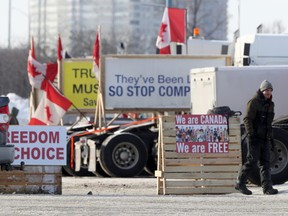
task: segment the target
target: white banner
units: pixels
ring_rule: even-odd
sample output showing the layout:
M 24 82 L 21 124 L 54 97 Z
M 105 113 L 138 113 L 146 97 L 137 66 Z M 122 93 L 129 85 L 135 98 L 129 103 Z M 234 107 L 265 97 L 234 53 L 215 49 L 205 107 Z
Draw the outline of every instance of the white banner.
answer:
M 15 146 L 15 159 L 12 165 L 20 165 L 21 162 L 23 162 L 27 165 L 66 165 L 66 128 L 61 126 L 9 126 L 8 137 L 8 144 L 11 144 Z
M 161 110 L 170 109 L 190 109 L 191 104 L 190 99 L 190 80 L 189 73 L 192 68 L 216 66 L 222 66 L 226 65 L 226 56 L 204 57 L 197 57 L 173 56 L 169 57 L 153 56 L 136 56 L 132 57 L 127 56 L 125 57 L 105 57 L 105 106 L 107 110 L 128 109 L 144 109 L 148 110 L 163 109 Z

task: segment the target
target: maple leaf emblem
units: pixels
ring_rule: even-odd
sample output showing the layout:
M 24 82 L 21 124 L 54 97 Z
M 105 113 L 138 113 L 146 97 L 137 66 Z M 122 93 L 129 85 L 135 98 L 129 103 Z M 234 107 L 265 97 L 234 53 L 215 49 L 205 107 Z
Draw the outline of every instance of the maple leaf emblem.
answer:
M 160 36 L 162 43 L 164 41 L 164 37 L 163 34 L 168 31 L 166 31 L 167 25 L 168 24 L 162 23 L 160 29 L 159 34 L 159 38 Z
M 52 112 L 51 114 L 50 107 L 49 106 L 45 106 L 46 115 L 48 122 L 53 122 L 49 119 L 52 117 Z

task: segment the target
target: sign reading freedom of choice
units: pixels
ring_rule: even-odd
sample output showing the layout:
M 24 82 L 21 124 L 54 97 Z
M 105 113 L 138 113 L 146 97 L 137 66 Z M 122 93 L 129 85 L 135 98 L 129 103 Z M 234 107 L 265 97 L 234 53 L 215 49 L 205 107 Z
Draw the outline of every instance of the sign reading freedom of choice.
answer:
M 13 165 L 20 165 L 22 161 L 27 165 L 66 165 L 66 128 L 62 126 L 9 126 L 8 135 L 8 144 L 11 144 L 15 146 L 15 157 Z
M 92 67 L 93 67 L 93 63 L 92 58 L 88 60 L 84 60 L 80 61 L 81 60 L 63 60 L 63 69 L 62 73 L 63 75 L 62 79 L 63 81 L 63 85 L 61 88 L 65 96 L 79 109 L 95 109 L 96 105 L 96 101 L 98 92 L 98 82 L 95 77 Z M 73 109 L 73 107 L 70 108 Z
M 221 115 L 212 115 L 176 115 L 176 152 L 179 153 L 228 153 L 229 145 L 227 124 L 227 120 L 225 116 Z

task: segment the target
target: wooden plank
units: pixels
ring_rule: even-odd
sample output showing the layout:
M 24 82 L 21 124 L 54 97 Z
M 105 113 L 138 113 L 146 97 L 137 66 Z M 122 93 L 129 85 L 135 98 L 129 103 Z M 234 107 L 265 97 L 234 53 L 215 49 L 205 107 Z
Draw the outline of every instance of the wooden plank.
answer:
M 170 173 L 166 172 L 165 174 L 165 178 L 170 179 L 204 179 L 208 178 L 226 179 L 234 179 L 236 182 L 237 175 L 238 177 L 238 172 L 229 172 L 225 173 L 221 172 L 222 173 L 202 172 L 198 172 L 180 173 Z
M 0 193 L 19 193 L 34 194 L 38 193 L 45 194 L 62 194 L 62 170 L 61 166 L 25 166 L 23 170 L 0 171 Z
M 193 180 L 189 180 L 175 181 L 174 179 L 172 180 L 167 180 L 166 183 L 166 187 L 171 188 L 173 187 L 178 188 L 182 187 L 186 188 L 193 187 L 202 187 L 221 186 L 221 187 L 224 186 L 234 187 L 235 183 L 236 185 L 236 180 L 232 179 L 230 180 L 224 179 L 218 180 L 197 180 L 191 181 Z
M 172 159 L 168 158 L 170 159 L 166 159 L 166 166 L 173 165 L 190 164 L 200 164 L 204 165 L 217 164 L 221 165 L 222 164 L 239 164 L 239 158 L 202 158 L 179 159 L 179 158 Z
M 228 153 L 221 153 L 215 154 L 217 153 L 205 153 L 207 154 L 201 153 L 180 153 L 169 151 L 170 152 L 165 152 L 165 157 L 166 159 L 173 158 L 200 158 L 198 157 L 207 158 L 230 158 L 239 157 L 240 154 L 239 151 L 231 151 Z
M 159 127 L 158 144 L 158 165 L 157 163 L 158 172 L 161 172 L 161 176 L 158 176 L 157 179 L 157 194 L 164 194 L 164 189 L 165 187 L 163 182 L 164 182 L 163 176 L 163 172 L 165 167 L 165 160 L 163 152 L 164 151 L 163 148 L 164 144 L 163 139 L 163 119 L 161 116 L 159 119 Z
M 235 193 L 236 191 L 234 187 L 216 187 L 212 188 L 206 187 L 199 187 L 197 188 L 167 188 L 166 191 L 165 195 L 185 195 L 202 194 L 220 194 Z
M 181 165 L 183 166 L 166 166 L 164 175 L 165 177 L 165 173 L 174 172 L 180 172 L 178 173 L 185 172 L 195 172 L 199 171 L 208 172 L 218 172 L 216 171 L 223 172 L 237 172 L 240 170 L 241 166 L 241 164 L 237 165 L 239 166 L 231 165 L 224 165 L 214 166 L 216 165 L 210 166 L 202 166 L 194 165 L 187 166 Z

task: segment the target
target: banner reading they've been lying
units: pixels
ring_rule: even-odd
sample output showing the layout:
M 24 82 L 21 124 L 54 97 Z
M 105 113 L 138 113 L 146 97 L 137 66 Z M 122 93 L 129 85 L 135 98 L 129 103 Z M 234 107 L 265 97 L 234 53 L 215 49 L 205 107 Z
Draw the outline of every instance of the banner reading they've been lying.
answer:
M 228 133 L 227 118 L 222 115 L 212 115 L 176 115 L 176 152 L 181 153 L 228 153 L 229 146 Z

